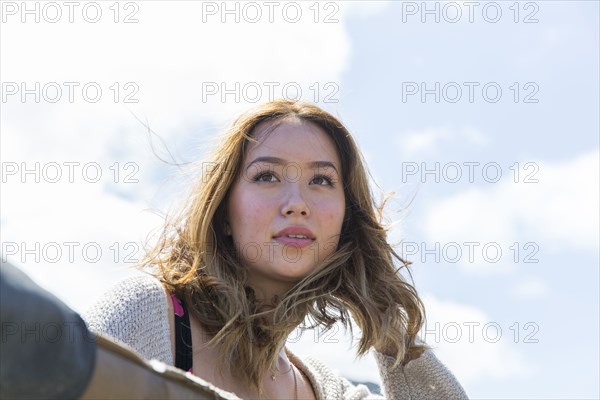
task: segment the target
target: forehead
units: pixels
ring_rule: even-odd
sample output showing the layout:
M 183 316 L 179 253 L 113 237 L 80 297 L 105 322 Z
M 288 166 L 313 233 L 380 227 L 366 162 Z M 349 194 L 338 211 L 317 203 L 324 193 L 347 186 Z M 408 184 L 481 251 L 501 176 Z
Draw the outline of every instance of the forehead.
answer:
M 257 142 L 249 142 L 245 156 L 246 161 L 251 161 L 254 157 L 263 156 L 274 156 L 288 160 L 323 161 L 330 161 L 339 166 L 340 160 L 334 142 L 324 130 L 314 123 L 297 118 L 289 118 L 281 120 L 261 122 L 254 130 L 253 135 Z

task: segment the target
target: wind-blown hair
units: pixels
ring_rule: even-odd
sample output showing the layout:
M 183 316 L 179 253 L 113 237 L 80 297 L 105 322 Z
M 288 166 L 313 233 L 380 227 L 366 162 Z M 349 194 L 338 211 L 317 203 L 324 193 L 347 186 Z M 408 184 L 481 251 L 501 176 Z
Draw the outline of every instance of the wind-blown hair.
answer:
M 361 332 L 357 353 L 363 356 L 371 347 L 387 349 L 386 353 L 395 355 L 397 365 L 408 361 L 428 347 L 415 341 L 416 337 L 424 322 L 425 311 L 414 287 L 403 279 L 399 272 L 408 265 L 387 242 L 387 231 L 381 223 L 382 209 L 375 206 L 361 154 L 350 133 L 338 119 L 316 106 L 308 103 L 285 100 L 278 100 L 261 105 L 238 118 L 229 129 L 214 154 L 209 166 L 198 180 L 180 211 L 166 223 L 157 244 L 146 253 L 143 264 L 158 266 L 157 275 L 170 291 L 184 300 L 190 311 L 200 322 L 211 339 L 209 343 L 219 348 L 218 366 L 229 368 L 235 376 L 262 393 L 261 381 L 266 370 L 273 367 L 279 350 L 291 332 L 308 317 L 312 326 L 329 329 L 339 320 L 352 331 L 350 313 Z M 332 139 L 341 163 L 341 173 L 346 205 L 345 215 L 336 251 L 299 282 L 282 298 L 263 305 L 247 284 L 247 274 L 230 236 L 226 234 L 225 225 L 228 196 L 235 181 L 239 176 L 248 143 L 256 142 L 252 134 L 259 123 L 268 121 L 277 123 L 293 117 L 317 125 Z

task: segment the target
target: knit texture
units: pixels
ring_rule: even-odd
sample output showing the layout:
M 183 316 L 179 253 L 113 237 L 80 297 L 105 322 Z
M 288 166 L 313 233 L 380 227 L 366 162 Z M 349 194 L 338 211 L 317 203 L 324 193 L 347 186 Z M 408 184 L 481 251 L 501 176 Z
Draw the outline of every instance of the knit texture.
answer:
M 109 335 L 119 342 L 131 348 L 145 358 L 158 360 L 170 365 L 174 364 L 171 344 L 167 294 L 161 283 L 155 278 L 145 275 L 124 279 L 102 296 L 83 316 L 92 331 Z M 321 362 L 311 357 L 299 357 L 286 348 L 289 359 L 309 378 L 318 400 L 402 399 L 468 399 L 464 390 L 453 375 L 437 358 L 431 350 L 427 350 L 417 359 L 410 362 L 405 366 L 392 369 L 394 358 L 375 352 L 383 387 L 385 397 L 373 394 L 363 385 L 353 385 L 346 379 L 339 376 Z
M 106 334 L 114 338 L 119 344 L 128 346 L 147 359 L 156 359 L 166 364 L 174 365 L 174 358 L 171 350 L 170 335 L 170 330 L 166 292 L 159 280 L 150 276 L 142 275 L 128 278 L 118 283 L 106 293 L 89 309 L 84 313 L 83 317 L 91 331 Z

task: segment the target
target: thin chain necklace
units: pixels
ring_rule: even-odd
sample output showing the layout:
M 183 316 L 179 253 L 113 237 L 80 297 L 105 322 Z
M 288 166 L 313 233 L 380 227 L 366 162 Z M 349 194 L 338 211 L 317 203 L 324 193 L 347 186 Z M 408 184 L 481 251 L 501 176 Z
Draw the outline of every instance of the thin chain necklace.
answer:
M 292 372 L 293 365 L 290 361 L 290 368 L 286 371 L 284 373 L 280 373 L 277 375 L 287 375 L 291 370 Z M 272 372 L 271 375 L 272 380 L 275 381 L 276 381 L 276 373 L 274 372 Z M 276 371 L 278 371 L 277 368 Z
M 292 369 L 294 381 L 294 400 L 297 400 L 298 398 L 298 391 L 296 374 L 295 369 L 293 363 L 292 365 Z
M 298 400 L 298 394 L 297 379 L 295 370 L 294 365 L 291 361 L 290 363 L 290 369 L 284 373 L 279 375 L 282 375 L 287 374 L 291 371 L 292 371 L 294 380 L 294 400 Z M 271 377 L 273 381 L 276 381 L 276 377 L 275 373 L 271 373 Z

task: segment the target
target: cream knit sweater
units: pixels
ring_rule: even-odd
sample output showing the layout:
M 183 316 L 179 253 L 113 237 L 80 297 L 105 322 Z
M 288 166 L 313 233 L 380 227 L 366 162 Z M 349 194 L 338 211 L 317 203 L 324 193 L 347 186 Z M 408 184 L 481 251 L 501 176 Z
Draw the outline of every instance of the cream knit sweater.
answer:
M 107 334 L 132 348 L 148 359 L 156 359 L 170 365 L 174 364 L 171 344 L 167 294 L 161 283 L 155 278 L 148 276 L 136 276 L 122 281 L 115 286 L 87 311 L 83 316 L 92 331 Z M 322 363 L 309 357 L 301 358 L 288 350 L 288 357 L 308 377 L 319 400 L 398 399 L 467 399 L 466 393 L 452 374 L 436 357 L 429 349 L 421 357 L 393 370 L 393 358 L 374 352 L 383 384 L 385 397 L 372 394 L 364 385 L 352 385 L 347 379 L 340 377 Z

